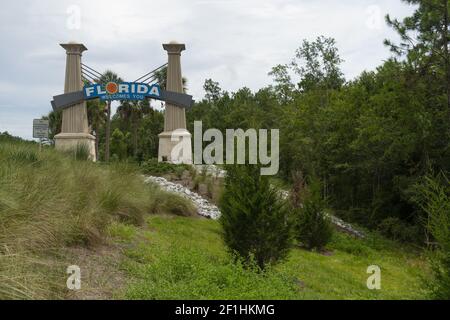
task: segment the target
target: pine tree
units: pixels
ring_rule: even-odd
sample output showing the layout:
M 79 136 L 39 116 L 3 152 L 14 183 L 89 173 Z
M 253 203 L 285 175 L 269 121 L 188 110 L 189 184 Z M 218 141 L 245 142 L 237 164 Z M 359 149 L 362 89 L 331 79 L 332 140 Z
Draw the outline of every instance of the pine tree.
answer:
M 384 41 L 386 45 L 390 46 L 391 50 L 399 55 L 405 55 L 408 59 L 408 61 L 422 76 L 427 74 L 436 80 L 437 83 L 441 83 L 441 88 L 446 97 L 447 106 L 450 112 L 450 22 L 449 18 L 450 14 L 450 0 L 402 0 L 406 3 L 417 6 L 415 12 L 410 16 L 405 18 L 401 21 L 392 18 L 388 15 L 386 16 L 387 23 L 397 31 L 401 38 L 400 44 L 395 44 L 388 40 Z
M 275 189 L 271 187 L 267 176 L 261 176 L 259 166 L 253 165 L 235 165 L 227 167 L 227 173 L 224 192 L 220 204 L 222 215 L 220 221 L 223 228 L 224 242 L 233 253 L 247 262 L 255 262 L 262 270 L 268 265 L 276 262 L 285 257 L 291 244 L 291 225 L 289 217 L 289 212 Z
M 321 192 L 322 186 L 319 180 L 315 178 L 310 179 L 309 185 L 305 184 L 301 175 L 294 178 L 294 187 L 291 193 L 291 200 L 296 216 L 295 235 L 298 241 L 309 250 L 315 249 L 322 250 L 331 240 L 334 230 L 331 222 L 325 211 L 328 205 L 326 199 L 324 199 Z

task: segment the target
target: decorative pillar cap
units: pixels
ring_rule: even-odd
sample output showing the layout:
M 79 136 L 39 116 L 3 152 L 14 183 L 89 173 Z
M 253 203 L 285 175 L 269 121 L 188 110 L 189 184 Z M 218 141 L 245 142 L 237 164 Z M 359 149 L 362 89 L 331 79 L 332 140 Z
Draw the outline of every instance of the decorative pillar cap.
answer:
M 167 44 L 163 44 L 163 48 L 169 53 L 167 54 L 181 54 L 181 51 L 186 50 L 185 44 L 181 44 L 174 41 L 171 41 L 171 42 Z
M 70 42 L 66 44 L 61 44 L 59 45 L 65 49 L 67 54 L 77 54 L 81 55 L 83 52 L 88 50 L 85 46 L 84 44 L 72 42 Z

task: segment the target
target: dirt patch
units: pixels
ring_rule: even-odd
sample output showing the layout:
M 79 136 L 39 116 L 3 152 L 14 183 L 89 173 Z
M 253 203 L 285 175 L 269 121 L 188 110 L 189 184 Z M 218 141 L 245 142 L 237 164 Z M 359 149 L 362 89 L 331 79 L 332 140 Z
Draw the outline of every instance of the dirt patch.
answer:
M 81 273 L 81 289 L 74 291 L 68 291 L 66 299 L 79 300 L 101 300 L 118 299 L 122 290 L 126 287 L 127 281 L 126 274 L 120 270 L 120 263 L 124 257 L 122 249 L 116 245 L 103 245 L 90 249 L 79 247 L 68 248 L 67 255 L 71 265 L 76 265 L 80 267 Z
M 324 255 L 325 256 L 333 256 L 334 254 L 334 252 L 329 250 L 323 250 L 319 252 L 321 253 L 320 254 Z

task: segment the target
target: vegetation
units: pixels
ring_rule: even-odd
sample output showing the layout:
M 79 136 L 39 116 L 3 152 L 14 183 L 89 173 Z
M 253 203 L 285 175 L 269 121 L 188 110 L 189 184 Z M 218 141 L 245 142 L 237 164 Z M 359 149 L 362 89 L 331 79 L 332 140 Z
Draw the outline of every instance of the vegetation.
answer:
M 275 66 L 268 74 L 274 79 L 272 84 L 255 92 L 243 88 L 232 93 L 223 90 L 218 82 L 211 79 L 205 81 L 205 98 L 187 112 L 188 122 L 192 127 L 194 120 L 202 120 L 204 129 L 217 128 L 223 132 L 228 128 L 279 128 L 281 133 L 280 168 L 279 177 L 289 183 L 292 171 L 302 171 L 305 177 L 316 176 L 323 182 L 323 196 L 327 197 L 331 208 L 343 218 L 383 232 L 399 240 L 424 243 L 424 227 L 421 222 L 426 214 L 414 201 L 414 185 L 431 171 L 450 173 L 450 64 L 448 20 L 449 12 L 448 0 L 404 0 L 416 6 L 415 13 L 401 21 L 389 16 L 386 21 L 401 37 L 399 44 L 388 40 L 384 43 L 393 51 L 394 56 L 387 60 L 374 71 L 362 73 L 354 79 L 345 79 L 340 67 L 343 60 L 339 54 L 334 39 L 319 36 L 316 40 L 302 42 L 291 61 Z M 111 121 L 111 130 L 106 130 L 109 116 L 95 116 L 96 112 L 89 112 L 90 123 L 99 139 L 99 159 L 106 159 L 106 131 L 116 132 L 112 156 L 116 159 L 133 159 L 140 162 L 157 157 L 158 134 L 163 131 L 163 113 L 143 104 L 131 105 L 123 102 Z M 57 132 L 61 115 L 51 114 L 52 132 Z M 161 69 L 156 75 L 157 80 L 164 88 L 167 69 Z M 106 110 L 104 106 L 88 106 L 93 110 Z
M 164 192 L 151 185 L 144 184 L 136 167 L 120 163 L 109 166 L 101 166 L 82 160 L 72 152 L 65 154 L 46 148 L 39 153 L 37 144 L 19 141 L 2 134 L 0 148 L 0 240 L 0 299 L 10 299 L 63 298 L 66 293 L 65 289 L 66 279 L 65 269 L 71 264 L 65 255 L 68 247 L 94 247 L 102 243 L 108 226 L 114 221 L 134 225 L 143 223 L 145 214 L 160 213 L 180 213 L 184 210 L 192 214 L 192 205 L 182 198 Z
M 114 286 L 112 296 L 116 298 L 141 299 L 415 299 L 424 299 L 426 292 L 422 289 L 421 276 L 429 274 L 426 262 L 415 249 L 398 244 L 371 233 L 362 241 L 336 232 L 327 247 L 327 255 L 295 248 L 291 250 L 285 259 L 275 266 L 267 266 L 263 273 L 258 266 L 237 260 L 228 253 L 221 237 L 222 228 L 219 222 L 193 217 L 174 217 L 166 206 L 171 204 L 173 197 L 151 185 L 144 185 L 134 167 L 120 163 L 104 166 L 74 159 L 73 154 L 62 154 L 46 148 L 41 154 L 33 143 L 3 141 L 0 148 L 1 172 L 0 203 L 1 228 L 7 232 L 0 234 L 0 297 L 24 299 L 41 298 L 67 298 L 65 269 L 80 258 L 69 253 L 71 248 L 91 248 L 93 255 L 98 255 L 97 246 L 103 243 L 118 251 L 116 264 L 108 265 L 108 275 L 123 272 L 125 279 L 120 286 Z M 371 291 L 365 286 L 367 266 L 376 263 L 383 269 L 382 291 Z M 79 297 L 87 296 L 92 288 L 86 285 L 85 278 Z M 144 215 L 148 212 L 159 215 Z
M 227 166 L 227 173 L 223 195 L 220 204 L 222 215 L 220 219 L 223 230 L 224 241 L 231 252 L 248 263 L 254 261 L 259 268 L 263 269 L 268 265 L 275 263 L 286 256 L 291 243 L 291 225 L 289 220 L 288 211 L 275 189 L 270 186 L 267 176 L 260 176 L 260 167 L 249 165 Z
M 19 137 L 17 137 L 13 136 L 6 131 L 4 132 L 0 132 L 0 142 L 13 142 L 20 143 L 24 141 Z
M 110 146 L 111 124 L 111 101 L 107 101 L 106 112 L 105 138 L 105 158 L 104 158 L 106 162 L 109 162 L 110 156 Z M 112 82 L 119 83 L 124 81 L 117 75 L 117 74 L 110 70 L 107 70 L 99 80 L 99 83 L 105 85 L 110 82 Z
M 406 1 L 417 5 L 415 14 L 401 22 L 388 17 L 389 24 L 400 33 L 402 39 L 399 44 L 385 42 L 396 53 L 374 71 L 362 73 L 353 80 L 345 80 L 340 70 L 341 58 L 332 38 L 319 37 L 314 41 L 303 41 L 291 62 L 274 67 L 270 73 L 274 80 L 272 85 L 252 93 L 247 87 L 231 93 L 221 89 L 218 83 L 210 79 L 205 82 L 206 96 L 187 113 L 189 123 L 202 119 L 204 128 L 215 127 L 223 132 L 228 128 L 280 128 L 280 178 L 291 184 L 292 171 L 300 171 L 306 177 L 315 176 L 323 182 L 322 197 L 327 198 L 334 213 L 344 219 L 384 233 L 398 240 L 425 244 L 425 228 L 422 222 L 426 214 L 415 202 L 415 184 L 432 171 L 450 173 L 450 110 L 448 90 L 450 86 L 448 12 L 448 1 Z
M 258 267 L 248 267 L 248 264 L 235 261 L 233 256 L 229 255 L 221 238 L 221 226 L 219 222 L 196 218 L 188 218 L 165 216 L 150 216 L 147 220 L 146 227 L 133 227 L 124 229 L 120 224 L 114 226 L 113 235 L 116 242 L 124 244 L 125 256 L 120 265 L 129 278 L 133 279 L 118 298 L 139 299 L 305 299 L 422 299 L 426 297 L 422 285 L 421 276 L 427 273 L 426 261 L 412 249 L 385 239 L 375 234 L 369 234 L 363 241 L 340 233 L 334 233 L 332 242 L 326 248 L 333 253 L 326 255 L 297 248 L 292 250 L 284 261 L 261 272 Z M 366 285 L 368 265 L 376 264 L 382 267 L 382 290 L 369 290 Z
M 191 166 L 184 164 L 177 164 L 177 165 L 169 163 L 163 162 L 158 162 L 158 159 L 154 158 L 146 161 L 141 164 L 141 168 L 144 173 L 149 175 L 160 176 L 170 174 L 181 175 L 185 171 L 192 171 Z
M 124 101 L 118 108 L 117 112 L 119 116 L 124 122 L 130 122 L 133 149 L 132 154 L 136 158 L 138 154 L 138 135 L 139 127 L 144 116 L 151 113 L 150 100 L 146 100 L 142 101 Z M 126 155 L 126 147 L 125 149 L 125 157 Z
M 92 133 L 95 137 L 95 149 L 96 159 L 99 159 L 99 144 L 100 138 L 99 136 L 102 128 L 106 122 L 107 115 L 105 112 L 106 108 L 108 107 L 105 102 L 98 99 L 94 99 L 96 100 L 91 100 L 87 101 L 87 105 L 88 117 L 90 125 L 91 125 Z M 61 118 L 61 111 L 57 113 L 53 112 L 50 114 L 58 114 Z M 60 127 L 59 129 L 58 134 L 60 131 Z M 53 121 L 49 121 L 52 123 Z
M 424 183 L 418 187 L 422 194 L 422 204 L 424 211 L 428 214 L 427 223 L 427 230 L 432 238 L 437 241 L 437 246 L 435 251 L 431 252 L 430 256 L 431 260 L 431 266 L 433 273 L 433 281 L 429 282 L 428 285 L 434 298 L 441 299 L 450 300 L 450 182 L 445 175 L 440 174 L 436 177 L 426 177 Z
M 296 237 L 300 243 L 310 250 L 312 249 L 323 250 L 326 245 L 330 242 L 333 234 L 333 227 L 331 222 L 326 213 L 327 207 L 327 202 L 322 197 L 320 184 L 317 180 L 313 180 L 311 184 L 302 188 L 301 199 L 301 205 L 296 210 Z

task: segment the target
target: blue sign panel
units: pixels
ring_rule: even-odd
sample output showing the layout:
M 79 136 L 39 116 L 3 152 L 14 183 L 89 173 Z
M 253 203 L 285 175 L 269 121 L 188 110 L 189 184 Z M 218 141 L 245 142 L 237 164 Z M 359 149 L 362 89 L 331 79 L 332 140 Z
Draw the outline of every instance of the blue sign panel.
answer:
M 85 86 L 83 90 L 85 99 L 87 100 L 90 99 L 99 98 L 102 100 L 143 100 L 146 98 L 161 98 L 161 89 L 158 84 L 154 84 L 150 85 L 143 83 L 130 83 L 126 82 L 120 83 L 110 82 L 105 85 L 96 84 L 90 85 Z

